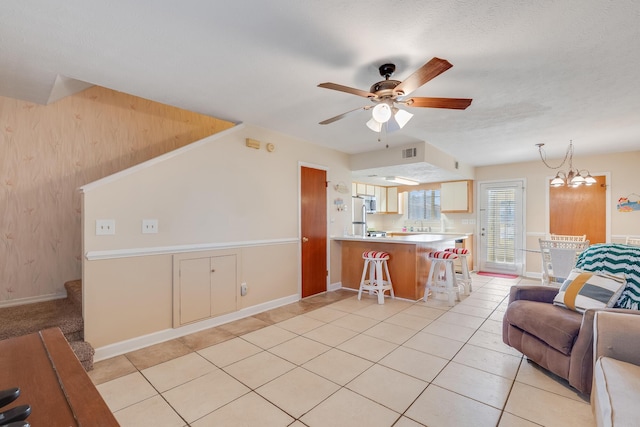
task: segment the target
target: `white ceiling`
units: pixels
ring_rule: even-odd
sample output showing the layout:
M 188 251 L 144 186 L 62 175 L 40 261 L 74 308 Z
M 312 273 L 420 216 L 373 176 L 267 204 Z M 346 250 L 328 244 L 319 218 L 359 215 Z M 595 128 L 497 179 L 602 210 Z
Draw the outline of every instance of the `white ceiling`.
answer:
M 90 0 L 7 0 L 0 2 L 0 95 L 45 104 L 91 83 L 229 121 L 251 123 L 349 153 L 359 153 L 423 140 L 469 165 L 482 166 L 538 159 L 536 143 L 544 143 L 549 158 L 562 158 L 569 140 L 574 140 L 576 156 L 640 149 L 640 0 L 543 0 L 527 2 L 508 0 L 408 0 L 396 1 L 292 0 L 178 1 L 170 0 L 102 1 Z M 470 107 L 464 111 L 423 108 L 410 109 L 415 115 L 403 130 L 381 137 L 364 126 L 370 113 L 363 110 L 327 126 L 317 124 L 321 121 L 371 102 L 361 97 L 316 87 L 321 82 L 332 82 L 365 90 L 380 79 L 377 66 L 390 61 L 398 66 L 394 78 L 402 80 L 433 57 L 448 59 L 454 66 L 411 94 L 418 96 L 474 98 Z

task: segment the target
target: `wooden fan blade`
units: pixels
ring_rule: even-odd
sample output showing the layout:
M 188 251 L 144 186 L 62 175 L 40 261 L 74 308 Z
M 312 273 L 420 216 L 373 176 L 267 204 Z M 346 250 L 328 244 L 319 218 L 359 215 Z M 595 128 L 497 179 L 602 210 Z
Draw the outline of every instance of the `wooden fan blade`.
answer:
M 372 108 L 371 104 L 366 106 L 357 108 L 341 114 L 337 116 L 327 119 L 323 121 L 319 122 L 319 124 L 324 125 L 329 124 L 336 121 L 341 119 L 350 114 L 356 111 L 363 110 L 368 110 Z
M 452 67 L 452 64 L 446 60 L 434 57 L 397 86 L 395 88 L 396 91 L 401 91 L 406 95 L 412 92 L 429 81 L 442 73 Z
M 367 98 L 374 98 L 377 96 L 374 94 L 366 91 L 341 85 L 327 82 L 328 83 L 322 83 L 318 85 L 318 87 L 330 89 L 348 93 Z
M 450 98 L 417 97 L 414 97 L 403 101 L 404 104 L 410 107 L 442 108 L 447 109 L 456 109 L 465 110 L 471 103 L 473 99 Z

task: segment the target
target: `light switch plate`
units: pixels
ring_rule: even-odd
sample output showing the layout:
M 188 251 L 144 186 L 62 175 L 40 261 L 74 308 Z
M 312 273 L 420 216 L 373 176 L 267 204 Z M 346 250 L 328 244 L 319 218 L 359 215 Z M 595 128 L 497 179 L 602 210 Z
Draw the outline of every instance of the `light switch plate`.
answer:
M 96 220 L 96 235 L 115 235 L 115 220 L 109 219 L 103 219 L 101 220 Z

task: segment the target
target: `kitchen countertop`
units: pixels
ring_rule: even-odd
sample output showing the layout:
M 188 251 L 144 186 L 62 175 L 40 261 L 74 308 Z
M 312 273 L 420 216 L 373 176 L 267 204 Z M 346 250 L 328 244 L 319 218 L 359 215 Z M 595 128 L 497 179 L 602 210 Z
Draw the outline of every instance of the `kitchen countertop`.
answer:
M 462 233 L 429 233 L 411 234 L 411 232 L 407 232 L 407 235 L 386 237 L 371 237 L 349 236 L 335 236 L 331 237 L 332 240 L 343 241 L 353 241 L 376 242 L 383 243 L 406 244 L 434 243 L 462 239 L 466 239 L 469 235 Z
M 464 235 L 468 236 L 474 233 L 449 232 L 445 232 L 423 231 L 410 231 L 406 230 L 408 231 L 384 231 L 388 234 L 407 235 L 425 234 L 446 235 Z

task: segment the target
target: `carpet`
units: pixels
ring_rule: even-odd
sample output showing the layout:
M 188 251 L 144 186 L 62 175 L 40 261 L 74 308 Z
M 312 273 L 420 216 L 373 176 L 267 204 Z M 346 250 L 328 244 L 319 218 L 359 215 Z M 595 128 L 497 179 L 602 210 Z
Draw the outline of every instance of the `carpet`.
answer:
M 482 272 L 478 272 L 475 274 L 486 276 L 501 278 L 504 278 L 515 279 L 519 277 L 518 275 L 508 274 L 496 273 L 488 272 L 484 272 L 480 271 Z
M 93 360 L 94 350 L 90 344 L 84 341 L 84 325 L 82 315 L 82 280 L 75 280 L 65 283 L 65 288 L 67 292 L 67 298 L 39 302 L 0 308 L 0 340 L 29 334 L 53 327 L 58 327 L 65 337 L 84 368 L 88 371 L 93 368 Z

